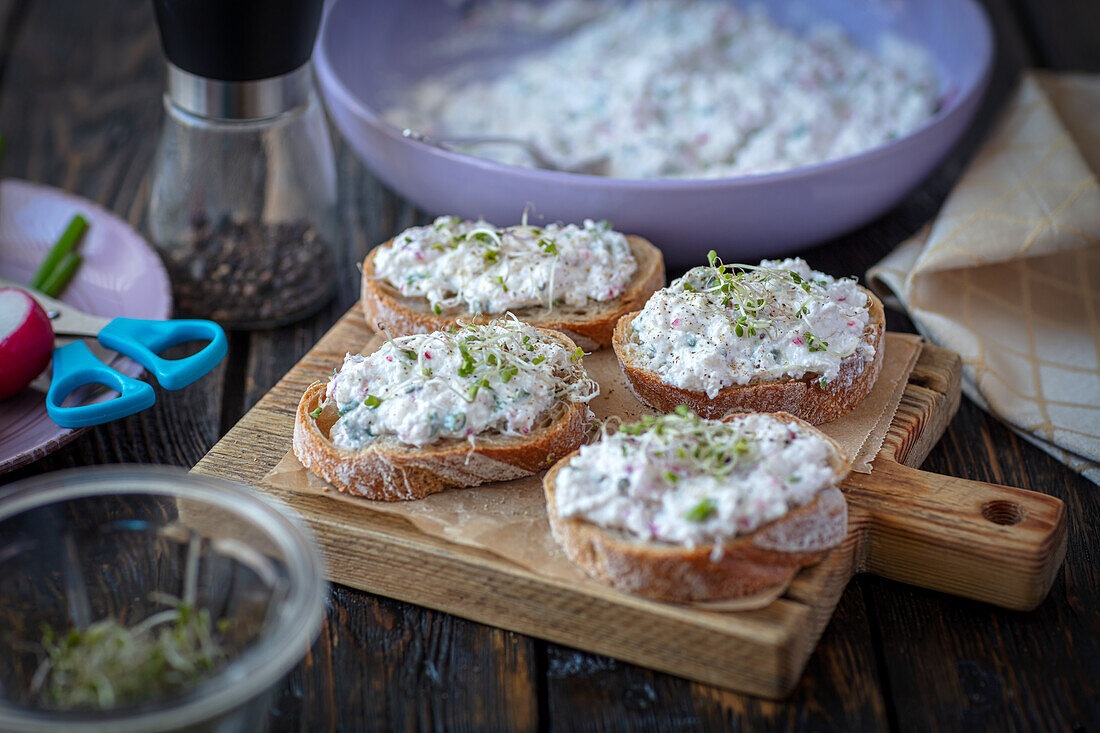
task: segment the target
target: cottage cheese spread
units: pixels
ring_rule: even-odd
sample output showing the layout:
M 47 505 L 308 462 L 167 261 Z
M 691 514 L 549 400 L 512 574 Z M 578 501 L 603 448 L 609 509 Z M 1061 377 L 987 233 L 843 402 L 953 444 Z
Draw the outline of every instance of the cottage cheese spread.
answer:
M 712 399 L 723 387 L 784 378 L 799 379 L 808 374 L 817 375 L 821 387 L 837 378 L 843 360 L 854 355 L 863 365 L 874 360 L 875 347 L 862 339 L 870 318 L 870 299 L 852 278 L 836 279 L 813 270 L 802 259 L 765 260 L 758 266 L 722 265 L 711 252 L 711 266 L 694 268 L 652 297 L 633 322 L 628 355 L 642 367 L 657 373 L 663 382 L 685 389 L 704 392 Z
M 482 221 L 465 221 L 458 217 L 440 217 L 430 226 L 410 228 L 396 237 L 392 246 L 380 248 L 374 259 L 375 273 L 405 295 L 426 298 L 436 313 L 463 307 L 471 314 L 497 314 L 524 307 L 562 305 L 584 307 L 591 301 L 602 302 L 616 298 L 624 292 L 638 267 L 625 235 L 611 230 L 609 223 L 585 220 L 581 226 L 553 224 L 541 228 L 525 224 L 501 229 Z
M 467 69 L 418 82 L 404 102 L 383 113 L 395 125 L 443 135 L 500 135 L 531 140 L 561 166 L 569 167 L 609 155 L 609 175 L 626 178 L 712 178 L 779 171 L 853 155 L 911 132 L 935 113 L 939 81 L 926 51 L 893 36 L 882 37 L 874 53 L 857 46 L 837 25 L 817 23 L 802 37 L 774 23 L 760 7 L 742 11 L 729 2 L 709 0 L 647 0 L 631 3 L 554 0 L 528 20 L 545 17 L 548 28 L 562 26 L 561 17 L 588 19 L 544 51 L 524 56 L 488 79 Z M 518 165 L 533 165 L 519 147 L 470 147 L 468 152 Z M 485 28 L 475 23 L 458 32 L 477 36 L 484 47 Z
M 557 512 L 563 517 L 581 519 L 606 528 L 622 530 L 644 540 L 656 540 L 689 547 L 718 543 L 750 532 L 813 500 L 820 491 L 834 485 L 834 473 L 829 463 L 835 449 L 815 431 L 761 413 L 734 417 L 728 422 L 698 418 L 683 408 L 677 413 L 624 426 L 594 444 L 583 447 L 558 473 L 555 496 Z
M 326 391 L 326 402 L 335 402 L 340 416 L 331 430 L 331 439 L 337 446 L 360 450 L 377 437 L 390 436 L 405 444 L 420 446 L 448 438 L 472 438 L 487 432 L 524 436 L 542 425 L 556 406 L 565 399 L 585 403 L 598 393 L 598 386 L 589 379 L 580 362 L 581 350 L 572 351 L 555 339 L 517 320 L 502 319 L 487 325 L 463 325 L 444 331 L 392 339 L 368 356 L 348 354 L 341 369 L 331 378 Z

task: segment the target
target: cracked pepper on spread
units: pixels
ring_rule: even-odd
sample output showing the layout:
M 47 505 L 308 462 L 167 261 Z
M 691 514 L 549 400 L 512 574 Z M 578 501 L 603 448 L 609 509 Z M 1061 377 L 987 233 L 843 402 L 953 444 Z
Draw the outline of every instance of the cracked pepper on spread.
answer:
M 712 251 L 710 266 L 694 268 L 653 295 L 631 324 L 632 330 L 627 346 L 630 356 L 641 367 L 657 373 L 663 382 L 684 389 L 704 392 L 713 399 L 723 387 L 787 378 L 798 379 L 815 374 L 822 387 L 837 377 L 843 360 L 855 355 L 864 365 L 874 360 L 875 347 L 862 339 L 870 318 L 870 299 L 852 278 L 837 279 L 813 270 L 801 258 L 762 261 L 759 266 L 719 264 Z

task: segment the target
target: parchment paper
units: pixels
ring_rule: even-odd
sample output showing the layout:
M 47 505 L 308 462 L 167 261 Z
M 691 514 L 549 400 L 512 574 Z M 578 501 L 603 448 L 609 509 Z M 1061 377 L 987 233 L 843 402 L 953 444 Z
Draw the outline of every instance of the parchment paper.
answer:
M 302 466 L 291 450 L 262 480 L 268 485 L 307 494 L 322 494 L 336 501 L 346 502 L 378 512 L 401 516 L 425 534 L 489 551 L 543 576 L 580 584 L 595 583 L 569 561 L 552 538 L 546 516 L 540 474 L 513 481 L 445 491 L 417 501 L 401 502 L 370 501 L 341 493 Z M 890 333 L 886 334 L 883 367 L 872 393 L 848 415 L 820 427 L 855 458 L 853 470 L 870 473 L 870 463 L 880 448 L 921 348 L 920 336 Z M 626 422 L 657 412 L 640 403 L 631 392 L 611 348 L 584 357 L 583 363 L 591 375 L 601 386 L 601 394 L 590 403 L 593 411 L 601 420 L 616 414 Z M 690 605 L 709 611 L 737 611 L 766 607 L 786 589 L 781 586 L 750 597 Z M 375 337 L 361 350 L 369 354 L 383 342 Z

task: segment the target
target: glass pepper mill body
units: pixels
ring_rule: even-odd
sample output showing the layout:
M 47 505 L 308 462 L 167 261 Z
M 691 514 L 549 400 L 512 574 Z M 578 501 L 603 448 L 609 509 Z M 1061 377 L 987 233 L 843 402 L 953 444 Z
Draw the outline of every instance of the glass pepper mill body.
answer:
M 158 19 L 169 60 L 164 122 L 155 160 L 149 212 L 149 231 L 169 270 L 175 293 L 177 315 L 211 318 L 226 326 L 244 328 L 277 326 L 305 317 L 324 305 L 333 294 L 336 242 L 336 171 L 329 132 L 314 88 L 307 54 L 317 27 L 308 33 L 308 47 L 298 42 L 296 58 L 286 47 L 270 50 L 263 66 L 264 51 L 243 43 L 250 55 L 238 58 L 225 49 L 211 47 L 209 39 L 196 41 L 186 18 L 164 16 L 184 5 L 186 12 L 226 13 L 232 5 L 195 0 L 188 4 L 157 0 Z M 254 7 L 253 19 L 272 10 L 270 2 Z M 233 18 L 223 19 L 219 27 L 232 26 Z M 186 43 L 190 56 L 180 51 L 180 42 Z M 262 78 L 232 78 L 270 74 Z M 245 26 L 240 33 L 256 32 Z

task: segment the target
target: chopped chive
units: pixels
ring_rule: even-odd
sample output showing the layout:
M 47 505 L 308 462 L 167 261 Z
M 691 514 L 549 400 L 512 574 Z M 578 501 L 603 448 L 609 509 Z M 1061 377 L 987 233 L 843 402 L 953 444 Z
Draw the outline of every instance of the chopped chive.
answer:
M 706 520 L 716 513 L 716 508 L 713 502 L 710 498 L 704 498 L 684 516 L 689 520 L 699 522 Z
M 571 361 L 575 363 L 581 359 L 584 355 L 584 349 L 578 346 L 573 353 L 571 357 Z
M 53 270 L 39 288 L 43 293 L 51 297 L 56 297 L 63 291 L 82 262 L 82 256 L 78 253 L 69 251 L 64 255 Z
M 320 417 L 320 416 L 323 411 L 323 405 L 319 406 L 309 413 L 309 416 L 315 420 Z
M 438 315 L 442 313 L 442 307 L 438 303 L 434 304 L 433 303 L 432 310 L 433 312 Z
M 382 400 L 378 397 L 373 395 L 368 395 L 366 399 L 363 400 L 363 404 L 370 408 L 374 408 L 381 404 Z
M 71 252 L 88 227 L 87 221 L 82 215 L 78 214 L 71 219 L 63 233 L 54 245 L 48 252 L 29 283 L 31 287 L 41 290 L 49 277 L 56 269 L 65 256 Z M 76 266 L 72 266 L 74 271 Z

